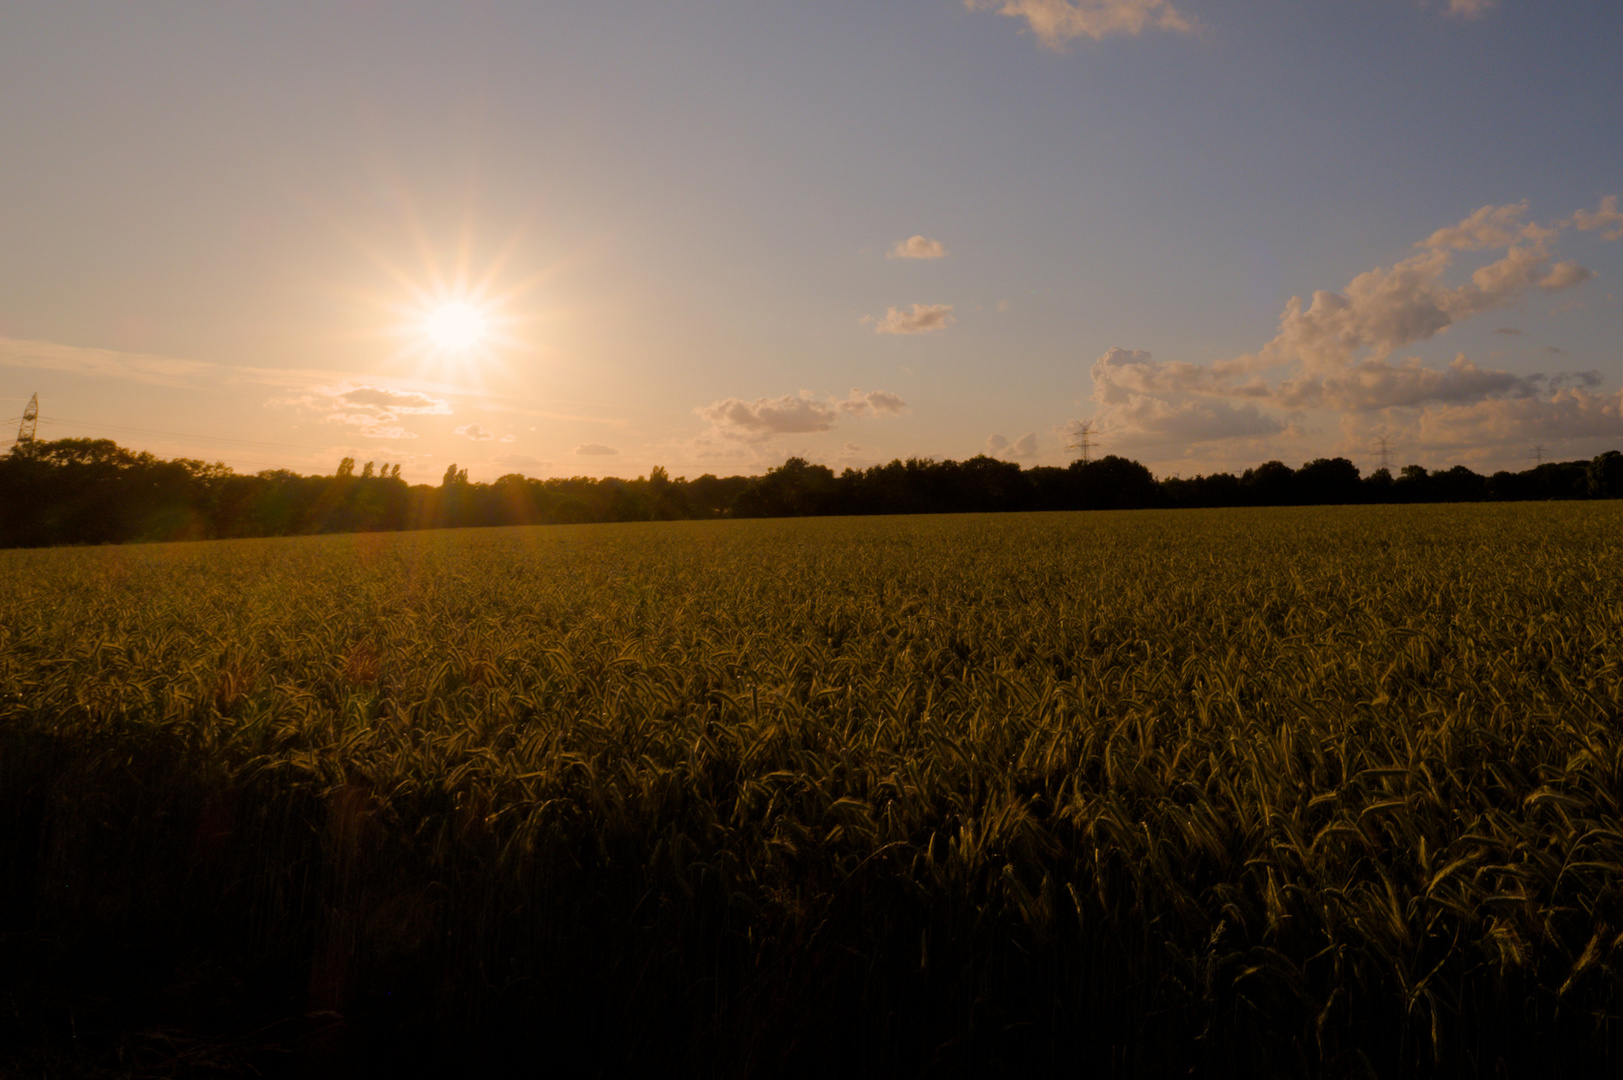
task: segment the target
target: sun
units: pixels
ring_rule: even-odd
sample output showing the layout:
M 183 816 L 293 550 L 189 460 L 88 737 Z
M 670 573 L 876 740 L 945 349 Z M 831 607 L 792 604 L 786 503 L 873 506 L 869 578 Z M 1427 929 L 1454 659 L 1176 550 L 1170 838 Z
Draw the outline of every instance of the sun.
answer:
M 465 300 L 451 300 L 440 304 L 429 311 L 423 322 L 423 330 L 429 341 L 438 349 L 455 353 L 465 352 L 482 344 L 489 334 L 488 320 L 480 309 Z

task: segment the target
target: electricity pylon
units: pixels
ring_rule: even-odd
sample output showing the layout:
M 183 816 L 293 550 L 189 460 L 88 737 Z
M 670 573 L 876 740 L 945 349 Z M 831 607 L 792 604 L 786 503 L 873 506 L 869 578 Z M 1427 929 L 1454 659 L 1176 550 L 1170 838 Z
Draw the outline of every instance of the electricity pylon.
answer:
M 37 391 L 31 398 L 23 414 L 16 441 L 17 447 L 25 447 L 31 445 L 34 440 L 37 426 L 38 412 Z
M 1385 437 L 1381 437 L 1376 440 L 1380 447 L 1379 451 L 1380 469 L 1389 471 L 1388 464 L 1389 439 Z
M 1067 449 L 1080 451 L 1082 460 L 1085 464 L 1090 461 L 1090 454 L 1093 447 L 1097 445 L 1097 441 L 1093 428 L 1094 420 L 1078 421 L 1072 432 L 1072 441 L 1068 444 Z
M 1544 445 L 1536 444 L 1533 448 L 1533 453 L 1535 457 L 1536 466 L 1542 466 L 1542 454 L 1545 449 Z

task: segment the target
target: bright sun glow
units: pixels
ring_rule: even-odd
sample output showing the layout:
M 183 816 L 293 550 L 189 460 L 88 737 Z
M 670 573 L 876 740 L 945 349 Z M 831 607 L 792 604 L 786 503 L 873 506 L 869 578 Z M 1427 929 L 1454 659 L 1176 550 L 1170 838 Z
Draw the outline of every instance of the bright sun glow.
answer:
M 474 306 L 464 301 L 452 301 L 443 304 L 430 312 L 424 324 L 425 333 L 435 346 L 451 352 L 463 352 L 480 344 L 487 336 L 487 324 L 485 316 Z

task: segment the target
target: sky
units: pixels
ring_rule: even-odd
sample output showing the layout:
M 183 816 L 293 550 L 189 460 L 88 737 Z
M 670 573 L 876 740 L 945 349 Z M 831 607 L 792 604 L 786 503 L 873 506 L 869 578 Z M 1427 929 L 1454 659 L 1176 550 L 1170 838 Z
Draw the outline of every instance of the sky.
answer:
M 1168 477 L 1345 455 L 1367 473 L 1381 464 L 1516 470 L 1623 448 L 1623 5 L 1613 0 L 692 0 L 203 3 L 52 0 L 0 6 L 0 417 L 9 441 L 31 395 L 39 394 L 39 438 L 99 437 L 164 456 L 327 474 L 347 455 L 432 484 L 455 462 L 477 481 L 502 476 L 759 474 L 794 455 L 841 470 L 914 457 L 996 456 L 1028 466 L 1074 461 L 1083 423 L 1092 455 L 1123 454 Z M 472 344 L 435 331 L 462 313 Z

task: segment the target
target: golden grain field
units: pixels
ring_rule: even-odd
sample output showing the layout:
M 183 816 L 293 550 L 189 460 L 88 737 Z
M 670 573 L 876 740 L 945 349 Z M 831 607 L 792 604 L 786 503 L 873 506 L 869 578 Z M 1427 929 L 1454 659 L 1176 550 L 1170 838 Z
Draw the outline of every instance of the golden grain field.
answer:
M 812 1072 L 839 1060 L 879 1076 L 1085 1065 L 1125 1075 L 1180 1072 L 1203 1063 L 1295 1074 L 1462 1074 L 1516 1066 L 1523 1041 L 1553 1040 L 1574 1069 L 1610 1061 L 1623 983 L 1623 503 L 1600 502 L 657 523 L 0 552 L 0 828 L 8 831 L 6 913 L 18 934 L 71 953 L 146 941 L 157 960 L 126 979 L 157 1011 L 104 1018 L 104 1053 L 128 1052 L 156 1026 L 183 1024 L 237 1068 L 270 1056 L 361 1053 L 391 1040 L 455 1055 L 467 1037 L 558 1049 L 590 1030 L 597 1072 L 648 1065 L 712 1076 Z M 184 960 L 269 989 L 237 992 L 241 1015 L 164 1012 Z M 19 1027 L 44 1060 L 63 1051 L 55 1011 L 81 991 L 39 974 Z M 335 1016 L 322 1039 L 278 1017 Z

